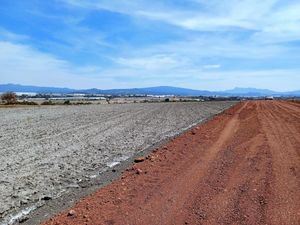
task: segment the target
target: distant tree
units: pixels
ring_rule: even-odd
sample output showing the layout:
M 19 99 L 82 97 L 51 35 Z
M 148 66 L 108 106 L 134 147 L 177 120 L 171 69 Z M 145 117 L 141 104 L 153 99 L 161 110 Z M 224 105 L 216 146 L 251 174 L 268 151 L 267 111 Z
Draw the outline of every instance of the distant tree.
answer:
M 71 105 L 70 100 L 67 100 L 65 101 L 64 102 L 65 105 L 70 105 L 70 103 Z
M 110 104 L 111 97 L 107 97 L 106 100 L 107 104 Z
M 12 104 L 16 102 L 17 100 L 17 95 L 13 92 L 5 92 L 7 93 L 3 93 L 1 96 L 1 100 L 7 103 L 8 104 Z
M 165 102 L 170 102 L 170 100 L 171 99 L 167 98 L 166 97 Z

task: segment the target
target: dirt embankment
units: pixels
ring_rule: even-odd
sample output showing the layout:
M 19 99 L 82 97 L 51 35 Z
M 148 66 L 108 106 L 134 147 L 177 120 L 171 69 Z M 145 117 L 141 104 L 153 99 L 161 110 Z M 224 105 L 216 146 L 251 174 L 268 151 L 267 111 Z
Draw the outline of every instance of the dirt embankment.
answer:
M 258 101 L 256 102 L 246 102 L 239 104 L 219 115 L 210 121 L 178 137 L 149 155 L 143 162 L 137 163 L 126 171 L 121 178 L 78 202 L 72 210 L 67 210 L 48 221 L 43 225 L 74 224 L 89 224 L 93 225 L 108 224 L 230 224 L 299 224 L 300 218 L 300 186 L 299 171 L 300 161 L 299 157 L 300 149 L 300 106 L 292 103 L 276 101 Z

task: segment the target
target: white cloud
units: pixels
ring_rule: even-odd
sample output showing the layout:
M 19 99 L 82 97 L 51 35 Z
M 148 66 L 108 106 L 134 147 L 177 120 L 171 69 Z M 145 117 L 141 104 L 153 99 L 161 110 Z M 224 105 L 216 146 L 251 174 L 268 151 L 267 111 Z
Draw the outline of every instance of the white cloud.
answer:
M 24 35 L 16 34 L 9 31 L 1 27 L 0 28 L 0 40 L 4 40 L 17 41 L 21 41 L 28 40 L 29 38 L 28 36 Z
M 253 71 L 249 70 L 239 71 L 235 70 L 229 71 L 204 70 L 203 68 L 189 67 L 175 67 L 169 70 L 164 70 L 163 65 L 175 66 L 177 61 L 164 56 L 158 56 L 150 58 L 151 63 L 147 62 L 149 59 L 123 59 L 119 62 L 124 64 L 124 68 L 107 68 L 103 70 L 98 67 L 93 66 L 81 67 L 75 66 L 66 61 L 58 59 L 52 55 L 46 54 L 25 45 L 9 43 L 0 41 L 0 83 L 16 83 L 36 85 L 78 88 L 90 88 L 94 87 L 101 88 L 113 88 L 140 87 L 162 85 L 170 85 L 201 89 L 219 90 L 231 88 L 238 86 L 252 86 L 264 88 L 269 88 L 277 90 L 291 90 L 299 87 L 295 80 L 299 79 L 300 70 L 265 70 Z M 219 65 L 207 64 L 206 67 L 217 68 Z M 157 63 L 162 67 L 155 67 Z M 271 78 L 272 82 L 268 82 Z
M 257 31 L 256 40 L 263 42 L 267 41 L 263 38 L 268 36 L 269 42 L 282 40 L 287 41 L 296 39 L 300 40 L 299 22 L 300 12 L 300 3 L 296 1 L 268 0 L 229 0 L 225 1 L 213 0 L 191 0 L 186 3 L 195 2 L 194 7 L 186 7 L 184 8 L 176 7 L 176 3 L 171 5 L 169 1 L 155 1 L 157 2 L 143 0 L 137 1 L 123 1 L 101 0 L 96 1 L 86 0 L 61 0 L 68 4 L 74 6 L 92 10 L 99 9 L 107 10 L 125 14 L 136 17 L 143 17 L 151 20 L 155 20 L 171 24 L 186 29 L 202 31 L 220 31 L 229 30 L 235 28 Z
M 294 81 L 299 80 L 300 76 L 300 70 L 294 69 L 266 69 L 264 70 L 241 70 L 227 71 L 223 71 L 204 73 L 206 75 L 203 77 L 211 77 L 215 78 L 215 81 L 206 82 L 207 88 L 214 90 L 219 90 L 230 89 L 234 87 L 246 87 L 265 88 L 280 91 L 284 91 L 299 90 L 299 85 Z M 198 80 L 201 82 L 201 79 Z
M 130 66 L 136 66 L 156 67 L 150 63 L 156 61 L 159 66 L 161 60 L 156 59 L 154 55 L 168 54 L 175 55 L 193 61 L 209 57 L 233 58 L 248 59 L 270 59 L 285 56 L 290 59 L 296 54 L 290 46 L 285 46 L 280 43 L 285 42 L 300 40 L 300 31 L 299 27 L 300 15 L 300 5 L 297 1 L 267 0 L 230 0 L 226 1 L 212 0 L 187 0 L 187 7 L 178 6 L 166 0 L 158 1 L 151 1 L 143 0 L 135 1 L 125 0 L 121 1 L 105 0 L 61 0 L 69 5 L 91 10 L 103 9 L 120 13 L 126 14 L 133 17 L 138 17 L 139 23 L 144 19 L 148 19 L 171 24 L 184 29 L 187 29 L 185 38 L 175 41 L 169 40 L 160 44 L 153 43 L 146 47 L 137 49 L 133 47 L 126 49 L 131 56 L 134 51 L 133 57 L 125 54 L 119 58 L 118 63 Z M 192 34 L 188 30 L 204 32 Z M 189 3 L 194 3 L 193 6 L 188 7 Z
M 158 1 L 139 0 L 135 1 L 129 0 L 118 1 L 108 0 L 61 0 L 68 4 L 68 7 L 78 7 L 84 9 L 79 21 L 70 19 L 67 23 L 66 30 L 56 31 L 51 34 L 57 39 L 63 42 L 54 42 L 53 48 L 57 47 L 61 51 L 65 49 L 72 51 L 82 57 L 89 56 L 92 52 L 94 57 L 92 65 L 82 66 L 75 65 L 54 55 L 42 52 L 26 44 L 27 36 L 15 34 L 4 29 L 0 29 L 0 83 L 16 83 L 83 88 L 114 88 L 165 85 L 183 86 L 199 89 L 225 89 L 237 86 L 251 86 L 269 88 L 280 90 L 287 89 L 298 89 L 299 85 L 294 81 L 299 79 L 300 71 L 296 69 L 285 69 L 279 70 L 276 64 L 281 59 L 293 61 L 299 57 L 299 47 L 285 45 L 280 43 L 300 39 L 299 23 L 300 19 L 300 4 L 295 1 L 280 5 L 280 1 L 270 0 L 261 1 L 255 0 L 230 0 L 226 1 L 212 0 L 187 0 L 187 3 L 195 2 L 194 7 L 186 7 L 180 8 L 166 0 Z M 110 33 L 106 33 L 79 23 L 84 17 L 86 10 L 103 9 L 126 14 L 137 20 L 139 25 L 146 21 L 148 26 L 153 21 L 175 25 L 168 29 L 178 32 L 181 37 L 177 39 L 167 38 L 159 42 L 155 41 L 141 46 L 126 42 L 126 35 L 122 42 L 115 43 L 110 37 Z M 251 61 L 258 62 L 263 69 L 251 68 Z M 238 64 L 243 61 L 250 62 L 248 68 L 241 68 Z M 97 62 L 98 56 L 106 59 L 109 63 Z M 270 65 L 262 66 L 265 61 L 272 62 Z M 49 48 L 48 41 L 40 40 L 45 42 Z
M 221 67 L 221 65 L 217 64 L 214 64 L 210 65 L 204 65 L 203 68 L 206 69 L 217 69 Z
M 269 14 L 264 20 L 264 25 L 261 30 L 254 35 L 253 40 L 262 42 L 263 43 L 276 43 L 293 41 L 300 40 L 300 28 L 299 30 L 300 24 L 300 3 L 295 4 L 285 5 L 274 12 Z
M 173 56 L 167 55 L 152 55 L 147 57 L 127 58 L 118 58 L 114 61 L 123 66 L 135 69 L 150 70 L 157 70 L 162 71 L 176 68 L 185 65 L 185 64 L 184 60 L 180 60 L 177 58 Z
M 130 59 L 120 58 L 118 63 L 122 64 L 122 68 L 103 68 L 91 65 L 82 67 L 74 65 L 64 60 L 59 59 L 52 55 L 41 52 L 27 45 L 8 42 L 0 41 L 0 83 L 12 83 L 32 85 L 66 87 L 83 89 L 84 88 L 121 88 L 158 85 L 161 80 L 155 78 L 161 78 L 161 72 L 164 71 L 163 66 L 171 67 L 177 63 L 177 61 L 167 56 L 159 55 L 145 59 Z M 167 74 L 163 79 L 169 79 L 172 74 Z
M 8 42 L 0 41 L 0 67 L 1 72 L 0 83 L 17 83 L 37 85 L 59 86 L 78 87 L 82 84 L 83 86 L 92 84 L 92 79 L 85 78 L 84 68 L 77 68 L 66 61 L 58 59 L 51 55 L 40 52 L 26 45 L 12 43 Z

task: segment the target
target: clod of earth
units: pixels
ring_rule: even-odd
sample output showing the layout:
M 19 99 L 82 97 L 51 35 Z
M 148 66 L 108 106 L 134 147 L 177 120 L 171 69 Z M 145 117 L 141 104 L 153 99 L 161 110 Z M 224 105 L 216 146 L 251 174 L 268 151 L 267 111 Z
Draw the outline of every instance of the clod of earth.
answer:
M 52 199 L 53 198 L 49 196 L 45 196 L 40 199 L 46 201 L 47 201 Z
M 143 162 L 145 159 L 145 157 L 139 157 L 135 159 L 134 162 L 137 163 Z
M 142 174 L 144 172 L 140 169 L 136 169 L 136 174 Z
M 67 215 L 67 216 L 71 217 L 72 216 L 76 216 L 76 211 L 74 210 L 70 210 Z

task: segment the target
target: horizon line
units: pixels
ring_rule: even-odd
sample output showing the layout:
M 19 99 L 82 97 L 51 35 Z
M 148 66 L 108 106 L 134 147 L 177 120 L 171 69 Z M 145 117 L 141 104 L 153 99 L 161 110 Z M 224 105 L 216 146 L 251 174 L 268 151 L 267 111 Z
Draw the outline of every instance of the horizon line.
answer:
M 93 87 L 89 88 L 75 88 L 69 87 L 63 86 L 65 87 L 55 86 L 34 85 L 26 84 L 6 83 L 1 84 L 0 82 L 0 86 L 3 85 L 12 85 L 25 86 L 29 87 L 28 86 L 40 88 L 50 88 L 67 89 L 79 91 L 90 90 L 94 89 L 99 90 L 107 91 L 112 90 L 121 90 L 136 89 L 155 88 L 163 87 L 172 88 L 186 89 L 188 90 L 199 91 L 218 92 L 222 92 L 231 91 L 237 89 L 252 89 L 270 91 L 279 93 L 294 92 L 300 91 L 300 88 L 295 90 L 279 91 L 271 89 L 265 88 L 258 88 L 249 86 L 247 87 L 237 87 L 237 86 L 230 89 L 220 90 L 219 90 L 197 89 L 184 87 L 174 86 L 163 85 L 153 86 L 138 87 L 124 88 L 111 88 L 105 89 Z

